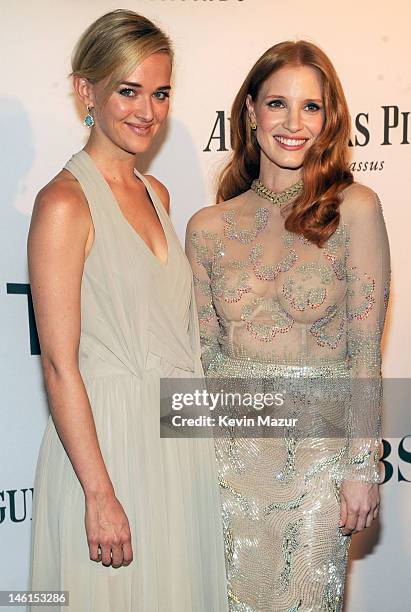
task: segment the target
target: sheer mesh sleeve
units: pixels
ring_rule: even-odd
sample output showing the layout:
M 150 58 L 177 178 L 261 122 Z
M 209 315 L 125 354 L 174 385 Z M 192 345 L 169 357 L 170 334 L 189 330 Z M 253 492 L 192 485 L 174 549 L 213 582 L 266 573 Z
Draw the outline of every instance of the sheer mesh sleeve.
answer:
M 217 314 L 213 303 L 210 276 L 211 272 L 211 260 L 203 233 L 199 226 L 198 213 L 190 219 L 187 227 L 186 236 L 186 253 L 192 268 L 194 281 L 196 302 L 200 328 L 201 356 L 204 372 L 206 372 L 214 358 L 219 351 L 219 324 Z
M 380 200 L 371 190 L 367 190 L 349 214 L 347 247 L 346 252 L 347 276 L 347 352 L 352 389 L 348 421 L 350 434 L 349 452 L 343 465 L 342 478 L 352 480 L 362 480 L 368 482 L 379 482 L 378 460 L 381 430 L 382 384 L 381 371 L 381 341 L 389 295 L 390 283 L 390 256 L 388 239 Z

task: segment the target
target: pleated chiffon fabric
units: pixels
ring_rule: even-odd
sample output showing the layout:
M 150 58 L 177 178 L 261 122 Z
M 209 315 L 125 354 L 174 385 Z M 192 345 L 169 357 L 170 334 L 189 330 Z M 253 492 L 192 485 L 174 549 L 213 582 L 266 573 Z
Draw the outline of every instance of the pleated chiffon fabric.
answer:
M 85 263 L 81 289 L 81 335 L 79 351 L 79 367 L 90 401 L 102 453 L 117 496 L 124 508 L 130 523 L 134 560 L 128 567 L 112 568 L 90 560 L 84 522 L 85 500 L 83 491 L 50 417 L 42 440 L 35 477 L 31 558 L 31 590 L 69 590 L 69 607 L 33 607 L 33 612 L 64 610 L 78 612 L 223 612 L 228 610 L 219 493 L 213 442 L 207 439 L 160 438 L 160 377 L 202 377 L 198 328 L 191 270 L 167 213 L 148 180 L 135 170 L 136 176 L 143 181 L 161 222 L 168 244 L 168 261 L 162 264 L 125 218 L 108 184 L 90 156 L 83 150 L 75 154 L 65 166 L 80 183 L 89 204 L 95 231 L 94 243 Z

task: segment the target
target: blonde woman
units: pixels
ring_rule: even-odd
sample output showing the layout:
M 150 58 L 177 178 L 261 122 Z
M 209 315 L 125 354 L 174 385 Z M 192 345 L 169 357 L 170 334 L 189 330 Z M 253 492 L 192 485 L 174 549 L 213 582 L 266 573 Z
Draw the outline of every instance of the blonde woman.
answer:
M 71 157 L 62 170 L 39 192 L 34 207 L 28 244 L 30 278 L 42 354 L 41 358 L 51 411 L 40 450 L 35 481 L 32 539 L 31 590 L 69 590 L 69 610 L 93 612 L 211 612 L 227 610 L 222 534 L 213 446 L 208 440 L 159 439 L 159 377 L 191 377 L 202 374 L 191 271 L 168 215 L 169 198 L 167 190 L 155 177 L 141 175 L 134 167 L 139 155 L 147 150 L 168 115 L 172 61 L 170 41 L 151 21 L 131 11 L 117 10 L 100 17 L 83 33 L 72 57 L 73 89 L 86 110 L 85 123 L 91 130 L 86 147 Z M 58 603 L 46 610 L 61 610 Z
M 379 198 L 370 188 L 355 183 L 348 166 L 349 111 L 338 76 L 326 54 L 311 42 L 286 42 L 272 46 L 254 64 L 235 98 L 231 115 L 233 156 L 219 180 L 218 205 L 204 208 L 191 218 L 187 234 L 187 250 L 194 272 L 203 351 L 203 363 L 208 377 L 253 379 L 268 392 L 286 390 L 281 416 L 292 423 L 288 428 L 260 428 L 260 436 L 246 436 L 246 428 L 216 439 L 225 536 L 230 608 L 234 612 L 303 612 L 342 611 L 346 565 L 351 536 L 372 524 L 379 511 L 378 464 L 381 358 L 380 344 L 390 288 L 390 259 L 388 239 Z

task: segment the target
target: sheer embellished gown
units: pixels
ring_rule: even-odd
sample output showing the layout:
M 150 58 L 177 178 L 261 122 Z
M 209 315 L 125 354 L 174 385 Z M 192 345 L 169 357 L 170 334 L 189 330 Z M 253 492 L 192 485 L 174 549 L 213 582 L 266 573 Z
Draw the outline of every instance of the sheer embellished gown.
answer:
M 134 560 L 128 567 L 112 568 L 90 560 L 84 523 L 85 501 L 84 494 L 50 416 L 40 450 L 35 480 L 32 535 L 31 590 L 69 590 L 69 606 L 34 606 L 32 611 L 113 612 L 223 612 L 227 610 L 224 552 L 218 483 L 213 440 L 160 438 L 160 378 L 202 376 L 197 318 L 191 269 L 168 215 L 148 180 L 136 171 L 136 177 L 144 183 L 163 228 L 168 245 L 168 260 L 164 265 L 154 255 L 123 215 L 108 184 L 90 156 L 83 150 L 73 156 L 65 166 L 79 182 L 88 202 L 95 230 L 94 244 L 85 262 L 81 288 L 81 334 L 79 352 L 79 367 L 91 405 L 101 451 L 117 496 L 123 506 L 130 523 Z
M 286 426 L 278 435 L 271 435 L 265 426 L 255 438 L 236 428 L 214 435 L 224 532 L 229 608 L 231 612 L 288 612 L 341 611 L 350 536 L 344 536 L 338 527 L 340 512 L 339 496 L 342 479 L 379 482 L 378 445 L 380 434 L 381 382 L 381 340 L 389 294 L 390 272 L 389 245 L 380 201 L 373 191 L 355 183 L 345 189 L 340 207 L 340 224 L 321 249 L 301 235 L 285 230 L 285 205 L 267 200 L 251 189 L 235 199 L 199 210 L 189 221 L 186 238 L 186 250 L 193 270 L 201 338 L 203 364 L 208 379 L 239 379 L 267 392 L 281 379 L 285 392 L 286 414 L 297 417 L 297 427 Z

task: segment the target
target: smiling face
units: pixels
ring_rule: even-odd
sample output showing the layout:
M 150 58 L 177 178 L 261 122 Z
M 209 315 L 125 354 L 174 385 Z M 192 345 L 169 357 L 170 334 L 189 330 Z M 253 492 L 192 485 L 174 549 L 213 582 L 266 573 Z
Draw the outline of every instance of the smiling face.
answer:
M 319 73 L 316 69 L 309 66 L 283 67 L 270 75 L 262 85 L 256 99 L 252 100 L 251 96 L 247 96 L 247 107 L 251 121 L 257 124 L 256 136 L 261 150 L 261 163 L 263 167 L 271 163 L 281 168 L 292 170 L 296 170 L 302 167 L 305 154 L 322 130 L 324 123 L 324 115 L 321 80 Z
M 104 82 L 97 83 L 89 89 L 91 98 L 89 103 L 93 108 L 92 112 L 95 123 L 94 128 L 96 137 L 111 141 L 115 145 L 125 151 L 134 155 L 146 151 L 165 120 L 169 109 L 169 98 L 171 71 L 171 60 L 168 54 L 160 52 L 149 56 L 134 69 L 104 103 Z

